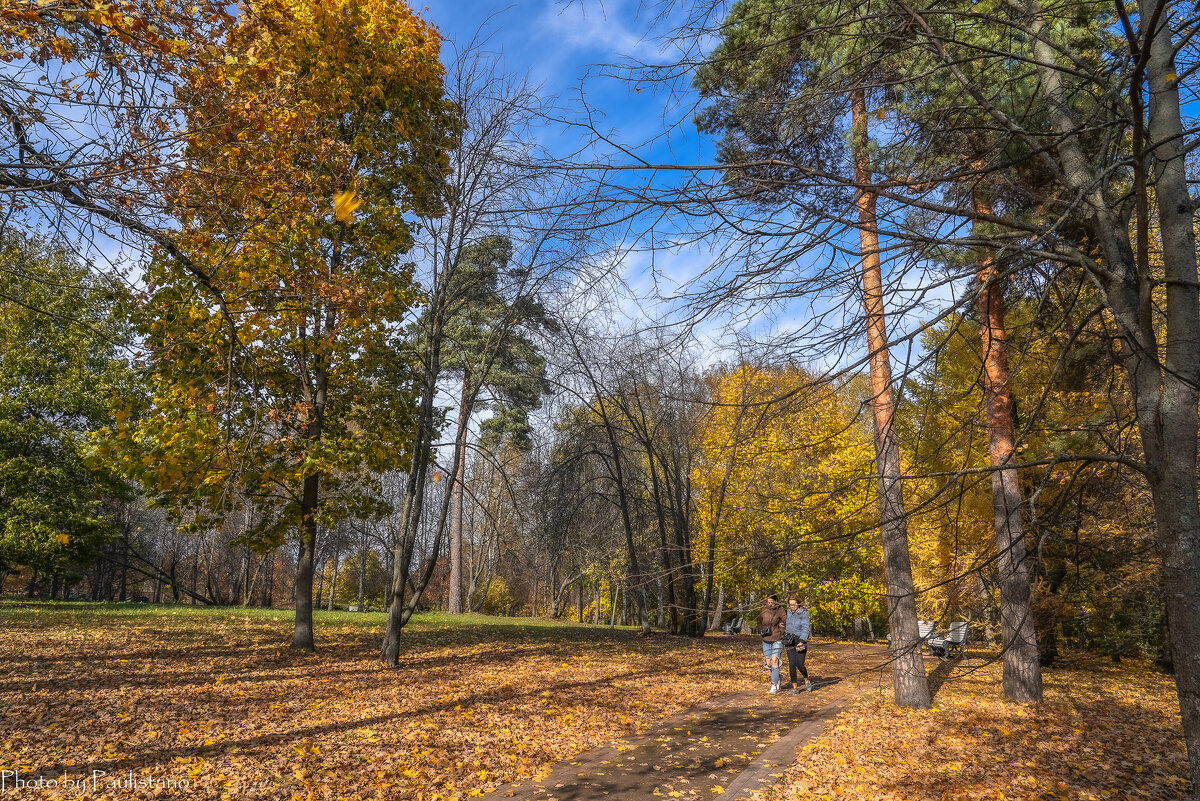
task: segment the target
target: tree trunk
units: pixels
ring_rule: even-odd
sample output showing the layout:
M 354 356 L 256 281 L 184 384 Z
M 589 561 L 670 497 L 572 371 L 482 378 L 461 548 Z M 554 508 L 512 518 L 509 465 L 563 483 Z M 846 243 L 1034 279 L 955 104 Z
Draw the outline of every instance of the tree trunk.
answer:
M 676 463 L 674 472 L 673 515 L 675 543 L 682 577 L 680 591 L 683 607 L 681 617 L 682 633 L 688 636 L 702 637 L 706 627 L 696 591 L 696 582 L 690 535 L 691 524 L 688 512 L 688 506 L 691 496 L 691 489 L 685 472 Z
M 238 561 L 238 576 L 234 579 L 232 595 L 236 603 L 246 606 L 246 586 L 250 579 L 250 553 L 245 545 L 240 548 L 241 552 Z M 245 528 L 242 528 L 242 534 L 245 534 Z
M 315 608 L 319 609 L 323 606 L 324 594 L 325 576 L 328 564 L 327 560 L 323 560 L 317 567 L 315 573 L 317 580 L 317 587 L 315 597 Z
M 715 604 L 709 622 L 709 631 L 715 631 L 720 630 L 725 597 L 724 584 L 718 585 Z
M 305 478 L 301 505 L 302 526 L 294 587 L 295 591 L 295 626 L 291 648 L 315 652 L 312 611 L 313 573 L 317 534 L 317 527 L 315 515 L 319 494 L 319 474 L 314 474 Z
M 1192 201 L 1188 191 L 1186 154 L 1189 146 L 1182 125 L 1175 51 L 1170 25 L 1175 13 L 1164 0 L 1154 0 L 1139 9 L 1137 16 L 1149 93 L 1146 152 L 1151 161 L 1162 254 L 1163 316 L 1165 340 L 1160 342 L 1153 315 L 1154 281 L 1149 264 L 1137 262 L 1126 223 L 1109 205 L 1097 176 L 1104 166 L 1092 167 L 1078 134 L 1080 127 L 1071 106 L 1071 92 L 1057 66 L 1057 55 L 1038 0 L 1029 0 L 1031 43 L 1040 85 L 1058 141 L 1056 145 L 1066 182 L 1077 194 L 1088 225 L 1105 258 L 1105 270 L 1096 272 L 1121 336 L 1118 358 L 1127 372 L 1145 458 L 1145 472 L 1153 499 L 1158 549 L 1162 562 L 1162 585 L 1175 661 L 1175 674 L 1194 796 L 1200 800 L 1200 511 L 1196 475 L 1200 362 L 1195 355 L 1200 336 L 1200 310 Z M 1136 192 L 1150 192 L 1143 185 Z
M 422 511 L 428 469 L 434 418 L 433 406 L 440 361 L 438 347 L 427 346 L 427 365 L 423 380 L 423 389 L 414 442 L 414 459 L 406 481 L 405 494 L 400 517 L 400 531 L 392 545 L 392 575 L 387 599 L 388 622 L 381 648 L 381 662 L 393 668 L 399 664 L 400 634 L 406 621 L 404 596 L 416 538 L 416 534 Z M 438 342 L 441 335 L 440 316 L 435 318 L 429 342 Z
M 273 593 L 275 582 L 275 554 L 272 552 L 267 555 L 267 571 L 264 578 L 264 589 L 263 602 L 265 608 L 273 608 Z
M 1200 302 L 1197 295 L 1197 267 L 1193 201 L 1189 193 L 1187 167 L 1188 144 L 1181 119 L 1179 84 L 1170 24 L 1177 12 L 1162 0 L 1144 6 L 1139 17 L 1148 50 L 1149 116 L 1147 127 L 1154 159 L 1154 185 L 1159 209 L 1166 301 L 1165 369 L 1161 370 L 1160 392 L 1137 400 L 1147 410 L 1139 419 L 1142 438 L 1154 444 L 1146 449 L 1154 502 L 1165 599 L 1194 797 L 1200 800 L 1200 500 L 1197 495 L 1197 450 L 1200 362 L 1195 355 L 1200 338 Z
M 642 578 L 637 556 L 630 510 L 624 480 L 620 451 L 612 424 L 605 412 L 601 401 L 600 414 L 612 452 L 612 478 L 618 498 L 618 503 L 625 535 L 627 555 L 629 562 L 629 577 L 631 586 L 639 588 L 636 597 L 638 605 L 640 627 L 642 635 L 647 635 L 651 632 L 646 601 L 646 591 Z
M 912 577 L 901 477 L 898 436 L 894 427 L 895 402 L 893 397 L 877 229 L 876 194 L 870 190 L 873 175 L 869 162 L 867 113 L 865 93 L 861 88 L 852 91 L 852 147 L 858 191 L 856 200 L 861 251 L 871 394 L 870 403 L 874 427 L 874 440 L 879 478 L 881 520 L 880 524 L 887 594 L 894 694 L 897 705 L 914 708 L 929 708 L 931 699 L 918 640 L 915 589 Z
M 450 541 L 448 593 L 448 613 L 459 614 L 463 613 L 462 586 L 463 511 L 464 503 L 465 458 L 461 458 L 453 477 L 450 521 Z M 460 397 L 458 425 L 456 431 L 463 441 L 455 444 L 465 451 L 465 440 L 467 432 L 467 422 L 465 418 L 468 413 L 470 394 L 470 371 L 465 369 Z
M 129 560 L 128 549 L 128 533 L 123 533 L 121 543 L 124 553 L 124 557 L 121 568 L 120 577 L 120 587 L 119 600 L 124 602 L 127 598 L 127 565 Z
M 199 595 L 198 588 L 198 581 L 200 557 L 201 541 L 198 537 L 192 566 L 191 587 L 190 599 L 192 605 L 196 605 L 196 596 Z
M 334 546 L 333 569 L 326 609 L 331 612 L 334 608 L 339 567 L 340 549 L 340 537 L 335 540 Z
M 1012 401 L 1008 363 L 1002 276 L 990 252 L 981 253 L 978 272 L 980 329 L 982 344 L 984 400 L 988 433 L 990 464 L 994 469 L 991 474 L 994 515 L 994 533 L 997 546 L 1003 644 L 1003 687 L 1007 699 L 1020 703 L 1036 703 L 1041 701 L 1043 693 L 1022 514 L 1023 501 L 1016 468 L 1009 465 L 1015 453 Z M 972 202 L 976 214 L 992 215 L 993 209 L 973 191 Z
M 359 613 L 365 611 L 364 607 L 365 601 L 365 575 L 367 567 L 367 546 L 365 536 L 361 542 L 359 571 L 356 604 Z

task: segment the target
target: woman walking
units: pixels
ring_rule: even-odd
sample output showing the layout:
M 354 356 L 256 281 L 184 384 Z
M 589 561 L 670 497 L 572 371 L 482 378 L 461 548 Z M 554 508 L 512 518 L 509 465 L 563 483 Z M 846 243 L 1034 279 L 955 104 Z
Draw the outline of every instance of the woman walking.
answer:
M 778 694 L 780 687 L 780 659 L 783 648 L 782 640 L 785 632 L 786 614 L 776 595 L 772 594 L 767 597 L 766 602 L 757 622 L 757 630 L 762 639 L 764 665 L 771 670 L 771 681 L 770 694 Z
M 805 664 L 807 643 L 811 635 L 811 622 L 808 610 L 800 604 L 799 598 L 795 595 L 790 595 L 787 600 L 787 608 L 785 624 L 785 635 L 792 635 L 783 639 L 790 643 L 786 649 L 788 658 L 791 689 L 790 694 L 799 694 L 797 671 L 805 679 L 805 690 L 811 692 L 813 688 L 812 682 L 808 680 L 808 672 Z

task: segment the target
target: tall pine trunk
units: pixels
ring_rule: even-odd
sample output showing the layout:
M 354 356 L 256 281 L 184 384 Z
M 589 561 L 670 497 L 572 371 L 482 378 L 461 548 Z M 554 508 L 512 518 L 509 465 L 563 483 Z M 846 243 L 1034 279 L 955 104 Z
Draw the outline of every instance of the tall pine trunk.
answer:
M 1003 687 L 1007 699 L 1021 703 L 1036 703 L 1042 699 L 1043 689 L 1033 611 L 1029 568 L 1026 558 L 1025 533 L 1022 515 L 1023 502 L 1016 468 L 1009 465 L 1014 455 L 1013 410 L 1008 362 L 1002 275 L 989 251 L 980 255 L 977 277 L 980 283 L 979 310 L 983 365 L 984 400 L 989 443 L 990 466 L 994 468 L 991 474 L 994 516 L 994 533 L 997 548 L 1003 646 Z M 992 208 L 973 193 L 972 202 L 976 213 L 991 216 Z
M 852 126 L 851 143 L 858 189 L 856 201 L 861 252 L 871 394 L 870 403 L 874 427 L 874 441 L 879 481 L 881 519 L 880 524 L 888 608 L 894 695 L 897 705 L 914 708 L 929 708 L 931 699 L 918 640 L 915 588 L 912 575 L 902 488 L 898 435 L 894 426 L 895 409 L 883 294 L 876 211 L 877 195 L 871 190 L 872 172 L 869 161 L 867 112 L 865 92 L 862 88 L 851 91 Z

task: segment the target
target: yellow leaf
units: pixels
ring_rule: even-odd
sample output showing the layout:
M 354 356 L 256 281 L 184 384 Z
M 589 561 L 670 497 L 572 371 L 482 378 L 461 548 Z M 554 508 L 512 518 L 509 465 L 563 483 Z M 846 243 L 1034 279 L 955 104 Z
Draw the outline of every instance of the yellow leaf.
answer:
M 348 222 L 352 221 L 354 212 L 363 202 L 353 189 L 347 189 L 337 195 L 334 199 L 334 213 L 337 220 L 341 222 Z
M 720 785 L 715 785 L 711 788 L 711 792 L 715 795 L 721 795 L 724 791 L 724 787 Z

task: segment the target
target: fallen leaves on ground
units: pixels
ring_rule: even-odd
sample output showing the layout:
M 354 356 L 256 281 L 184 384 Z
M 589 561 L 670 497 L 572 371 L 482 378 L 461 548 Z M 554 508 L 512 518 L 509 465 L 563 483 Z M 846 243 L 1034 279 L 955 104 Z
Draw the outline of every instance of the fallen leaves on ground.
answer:
M 890 690 L 871 692 L 841 714 L 823 734 L 803 748 L 774 789 L 751 797 L 773 801 L 941 801 L 950 799 L 1098 801 L 1102 799 L 1180 799 L 1191 796 L 1178 700 L 1172 678 L 1138 662 L 1082 661 L 1063 668 L 1044 671 L 1045 701 L 1028 707 L 1004 701 L 1001 688 L 1001 665 L 997 660 L 966 659 L 947 671 L 929 710 L 902 710 L 892 703 Z
M 450 624 L 448 616 L 417 618 L 404 632 L 400 669 L 383 669 L 376 660 L 384 616 L 318 612 L 318 654 L 293 653 L 281 642 L 290 629 L 290 613 L 258 610 L 0 603 L 0 771 L 43 783 L 25 786 L 24 798 L 79 798 L 78 781 L 87 779 L 88 798 L 385 799 L 458 799 L 533 777 L 565 758 L 637 731 L 702 699 L 761 686 L 753 638 L 689 640 L 594 627 L 540 626 L 472 616 Z

